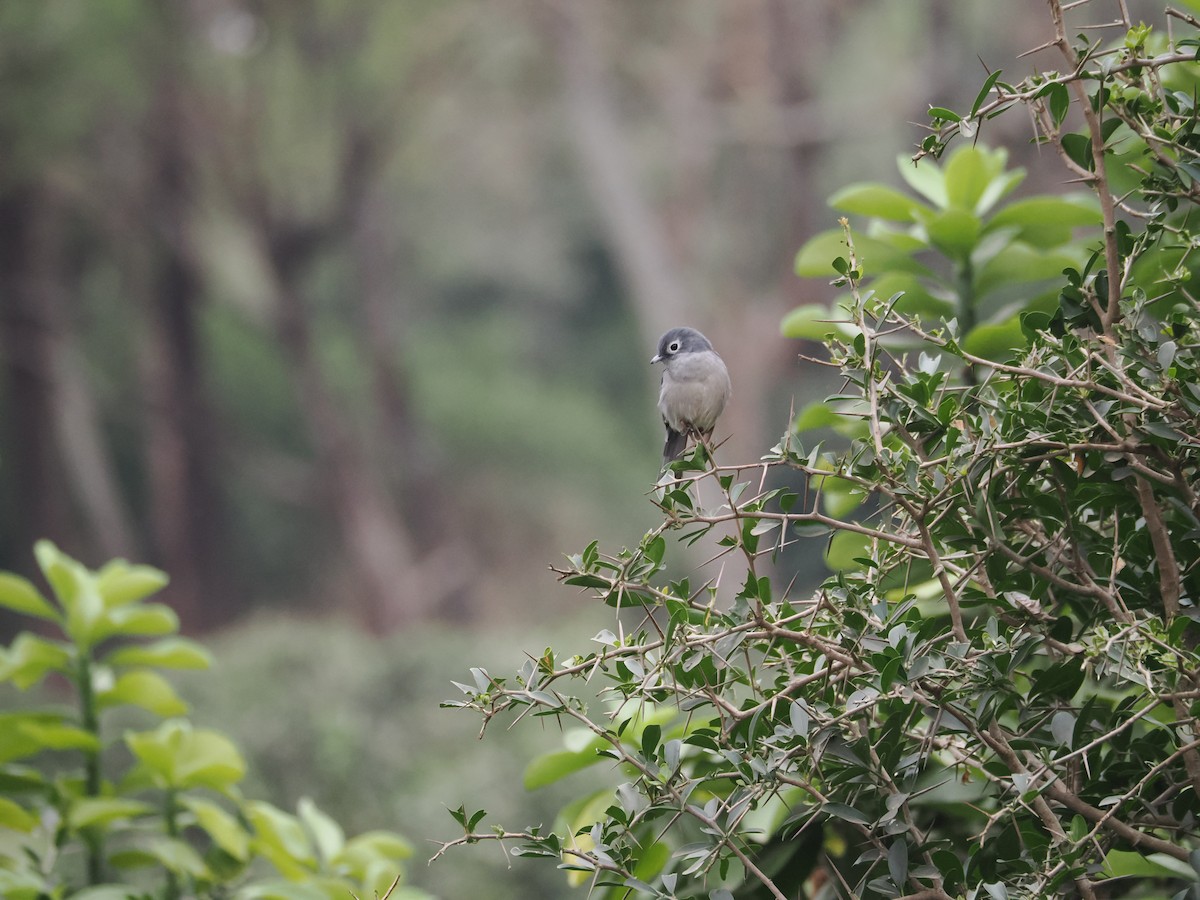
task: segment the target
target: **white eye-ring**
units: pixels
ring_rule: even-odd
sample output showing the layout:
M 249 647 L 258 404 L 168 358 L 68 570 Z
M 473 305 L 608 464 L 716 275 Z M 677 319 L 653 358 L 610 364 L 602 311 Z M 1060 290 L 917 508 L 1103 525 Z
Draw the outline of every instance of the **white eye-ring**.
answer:
M 677 341 L 673 341 L 668 347 L 667 349 L 669 353 L 673 353 L 677 352 L 680 348 L 680 343 Z

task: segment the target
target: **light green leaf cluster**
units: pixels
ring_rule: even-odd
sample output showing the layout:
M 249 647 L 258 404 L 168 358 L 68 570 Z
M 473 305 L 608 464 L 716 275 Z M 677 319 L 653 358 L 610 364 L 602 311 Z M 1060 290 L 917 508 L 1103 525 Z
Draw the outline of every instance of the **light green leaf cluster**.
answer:
M 965 144 L 949 155 L 943 167 L 927 159 L 916 165 L 904 156 L 897 161 L 901 175 L 919 198 L 878 182 L 851 185 L 835 193 L 828 201 L 835 210 L 866 219 L 865 228 L 856 228 L 855 253 L 869 274 L 861 286 L 882 299 L 895 298 L 896 311 L 928 321 L 958 321 L 964 347 L 986 359 L 1001 359 L 1027 342 L 1018 323 L 1022 312 L 1049 307 L 1053 300 L 1052 286 L 1066 267 L 1081 266 L 1087 255 L 1086 247 L 1071 240 L 1077 229 L 1101 224 L 1101 214 L 1094 197 L 1083 195 L 1034 197 L 999 205 L 1025 178 L 1023 169 L 1008 169 L 1006 151 Z M 854 327 L 846 321 L 847 297 L 843 296 L 831 309 L 805 305 L 786 316 L 780 328 L 786 337 L 821 340 L 828 334 L 850 335 Z M 796 272 L 804 277 L 820 277 L 828 272 L 829 260 L 847 253 L 841 229 L 834 229 L 812 237 L 796 255 Z
M 247 766 L 235 743 L 217 730 L 196 727 L 185 717 L 189 709 L 164 673 L 172 670 L 208 668 L 212 660 L 203 645 L 177 635 L 178 620 L 168 607 L 147 600 L 168 583 L 161 571 L 116 560 L 93 572 L 43 540 L 34 552 L 52 593 L 48 599 L 30 580 L 0 572 L 0 606 L 43 620 L 58 633 L 20 632 L 8 647 L 0 647 L 0 680 L 25 691 L 52 677 L 63 679 L 73 691 L 77 709 L 0 711 L 0 896 L 17 900 L 66 897 L 105 900 L 152 896 L 169 899 L 190 896 L 340 900 L 354 892 L 400 900 L 420 900 L 425 894 L 400 882 L 411 847 L 398 835 L 378 830 L 347 839 L 340 826 L 309 800 L 302 800 L 295 815 L 240 793 Z M 150 728 L 113 735 L 104 728 L 104 714 L 117 707 L 132 707 L 163 721 Z M 104 765 L 116 743 L 126 749 L 124 770 L 107 772 Z M 69 861 L 80 854 L 85 861 L 82 876 Z

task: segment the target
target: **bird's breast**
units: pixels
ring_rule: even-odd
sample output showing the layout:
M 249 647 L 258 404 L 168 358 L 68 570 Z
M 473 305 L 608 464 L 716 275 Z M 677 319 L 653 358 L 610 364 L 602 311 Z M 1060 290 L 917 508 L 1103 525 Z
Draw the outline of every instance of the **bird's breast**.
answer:
M 664 370 L 658 406 L 665 422 L 678 432 L 693 429 L 707 432 L 714 426 L 731 393 L 730 379 L 723 363 L 715 354 L 697 354 L 696 358 L 675 360 Z

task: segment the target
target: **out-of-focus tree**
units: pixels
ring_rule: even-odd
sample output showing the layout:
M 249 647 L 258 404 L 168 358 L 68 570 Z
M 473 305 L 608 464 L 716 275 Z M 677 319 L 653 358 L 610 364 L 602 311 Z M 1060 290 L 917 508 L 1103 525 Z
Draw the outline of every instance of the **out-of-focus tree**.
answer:
M 0 111 L 0 336 L 3 340 L 5 468 L 5 529 L 20 546 L 45 533 L 79 540 L 84 533 L 102 553 L 130 553 L 136 544 L 129 505 L 118 485 L 114 464 L 102 434 L 98 403 L 77 330 L 80 300 L 76 281 L 95 266 L 97 249 L 90 235 L 101 199 L 86 192 L 96 182 L 97 168 L 82 150 L 95 135 L 103 119 L 119 120 L 143 100 L 131 61 L 108 52 L 118 34 L 136 41 L 143 19 L 131 3 L 115 3 L 106 7 L 53 4 L 6 4 L 0 11 L 0 80 L 5 84 L 5 101 Z M 90 89 L 86 95 L 74 88 L 86 80 Z
M 237 216 L 265 273 L 263 301 L 296 392 L 297 405 L 313 452 L 319 485 L 355 574 L 361 611 L 371 624 L 387 629 L 427 614 L 472 575 L 464 540 L 459 547 L 422 548 L 414 530 L 418 509 L 426 536 L 447 519 L 428 512 L 453 501 L 438 482 L 444 475 L 424 462 L 390 331 L 389 303 L 394 299 L 387 272 L 378 271 L 386 249 L 371 246 L 380 213 L 370 205 L 388 160 L 396 151 L 400 115 L 387 116 L 388 102 L 371 102 L 387 91 L 402 97 L 405 81 L 390 83 L 369 65 L 381 37 L 421 23 L 419 14 L 403 11 L 412 20 L 390 29 L 383 3 L 344 9 L 332 4 L 306 3 L 273 6 L 266 48 L 245 58 L 243 78 L 212 90 L 206 107 L 224 126 L 205 135 L 212 177 L 228 188 L 217 196 L 223 212 Z M 327 332 L 319 320 L 330 312 L 349 321 L 338 337 L 370 377 L 358 403 L 372 403 L 381 412 L 356 423 L 352 408 L 343 401 L 320 347 Z M 373 447 L 387 446 L 413 476 L 403 487 L 427 502 L 414 504 L 407 522 Z M 331 265 L 340 269 L 339 290 L 320 269 Z M 451 554 L 459 564 L 445 564 Z M 279 142 L 290 142 L 291 154 Z
M 917 117 L 915 78 L 893 78 L 878 102 L 902 116 L 856 106 L 858 82 L 925 40 L 921 16 L 899 16 L 889 3 L 680 2 L 585 5 L 520 0 L 429 3 L 201 0 L 165 4 L 52 0 L 0 9 L 3 159 L 0 193 L 4 440 L 0 545 L 13 566 L 33 538 L 48 535 L 82 558 L 145 555 L 174 573 L 169 598 L 192 629 L 228 620 L 244 595 L 318 595 L 330 584 L 371 623 L 387 627 L 432 614 L 466 616 L 508 609 L 511 586 L 530 582 L 501 561 L 553 554 L 586 509 L 626 521 L 655 468 L 650 346 L 659 329 L 682 320 L 708 328 L 735 369 L 738 396 L 726 419 L 738 447 L 755 446 L 764 405 L 778 398 L 784 343 L 773 340 L 781 310 L 803 299 L 789 280 L 791 247 L 824 223 L 822 172 L 846 161 L 825 153 L 831 138 L 868 141 L 885 122 Z M 997 39 L 965 6 L 941 25 L 977 47 Z M 854 48 L 862 63 L 830 81 L 828 61 Z
M 579 4 L 563 0 L 532 5 L 562 70 L 562 91 L 582 178 L 598 213 L 603 233 L 624 277 L 646 347 L 666 328 L 685 322 L 704 325 L 730 362 L 739 399 L 726 414 L 734 452 L 750 450 L 764 430 L 767 406 L 755 399 L 769 396 L 788 349 L 780 342 L 768 341 L 783 310 L 804 298 L 787 265 L 791 249 L 815 230 L 829 226 L 820 179 L 830 147 L 878 133 L 880 119 L 847 92 L 847 79 L 830 79 L 831 66 L 843 53 L 886 36 L 878 53 L 891 84 L 862 101 L 918 115 L 930 92 L 959 100 L 951 70 L 962 61 L 949 48 L 968 46 L 983 54 L 993 31 L 979 28 L 980 8 L 932 3 L 898 13 L 873 3 L 848 4 L 834 0 L 800 4 L 777 0 L 754 0 L 745 3 Z M 931 77 L 896 77 L 886 64 L 887 49 L 912 47 L 938 40 L 937 52 L 915 54 L 941 61 Z

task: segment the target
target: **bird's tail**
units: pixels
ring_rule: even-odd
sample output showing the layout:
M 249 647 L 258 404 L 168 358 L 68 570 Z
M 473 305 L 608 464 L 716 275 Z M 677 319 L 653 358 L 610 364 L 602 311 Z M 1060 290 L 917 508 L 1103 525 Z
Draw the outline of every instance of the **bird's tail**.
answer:
M 664 466 L 677 459 L 681 456 L 686 446 L 686 434 L 675 430 L 668 426 L 666 428 L 666 439 L 663 452 Z

